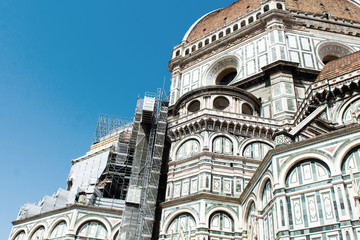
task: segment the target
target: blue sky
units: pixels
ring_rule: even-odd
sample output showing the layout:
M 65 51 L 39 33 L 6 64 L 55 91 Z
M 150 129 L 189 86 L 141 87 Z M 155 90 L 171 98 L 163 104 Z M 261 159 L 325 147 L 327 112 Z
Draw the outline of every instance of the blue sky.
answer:
M 127 117 L 132 117 L 137 97 L 143 96 L 145 92 L 155 92 L 157 87 L 162 87 L 165 79 L 165 88 L 169 89 L 170 77 L 167 68 L 173 46 L 179 44 L 188 28 L 201 16 L 215 9 L 227 6 L 236 0 L 228 0 L 136 1 L 108 0 L 104 1 L 86 0 L 68 1 L 50 0 L 0 0 L 0 129 L 2 136 L 0 140 L 0 154 L 1 166 L 0 170 L 2 195 L 0 199 L 0 239 L 8 239 L 11 227 L 11 221 L 15 220 L 19 209 L 25 202 L 37 202 L 47 195 L 52 195 L 60 187 L 65 188 L 72 160 L 85 154 L 92 143 L 98 115 L 103 114 Z

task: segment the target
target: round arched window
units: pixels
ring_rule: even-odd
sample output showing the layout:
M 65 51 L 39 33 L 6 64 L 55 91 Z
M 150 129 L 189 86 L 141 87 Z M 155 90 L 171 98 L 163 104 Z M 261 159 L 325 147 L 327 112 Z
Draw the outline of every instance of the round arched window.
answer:
M 12 240 L 26 240 L 25 232 L 23 231 L 21 231 L 21 232 L 17 234 L 15 238 Z
M 223 212 L 217 212 L 213 214 L 212 215 L 210 218 L 210 223 L 209 225 L 211 230 L 224 231 L 230 232 L 233 231 L 234 222 L 233 220 L 227 213 Z
M 216 84 L 219 85 L 228 85 L 233 80 L 234 80 L 237 75 L 237 71 L 236 68 L 228 68 L 220 72 L 216 79 Z
M 30 239 L 31 240 L 41 240 L 45 239 L 45 228 L 42 226 L 38 228 L 37 229 L 32 235 Z
M 273 147 L 266 143 L 260 142 L 254 142 L 249 144 L 244 148 L 243 155 L 245 157 L 260 160 L 261 160 L 264 158 L 268 151 L 272 149 Z
M 104 225 L 98 221 L 89 221 L 80 226 L 82 227 L 78 229 L 75 240 L 76 239 L 84 239 L 91 240 L 100 239 L 104 239 L 106 238 L 108 233 Z
M 188 112 L 195 112 L 200 110 L 200 101 L 196 100 L 192 102 L 188 105 Z
M 196 155 L 200 150 L 200 145 L 198 141 L 194 139 L 190 139 L 182 144 L 179 148 L 176 154 L 176 160 L 181 160 Z
M 219 97 L 215 98 L 215 99 L 213 103 L 214 108 L 217 110 L 224 110 L 229 106 L 229 102 L 227 98 L 223 97 Z
M 50 239 L 61 239 L 66 236 L 65 235 L 66 228 L 67 226 L 65 221 L 61 221 L 61 222 L 57 224 L 55 228 L 52 230 Z
M 233 152 L 233 145 L 231 140 L 226 137 L 220 136 L 221 137 L 216 137 L 214 141 L 213 142 L 213 152 L 222 154 L 226 154 L 231 155 Z

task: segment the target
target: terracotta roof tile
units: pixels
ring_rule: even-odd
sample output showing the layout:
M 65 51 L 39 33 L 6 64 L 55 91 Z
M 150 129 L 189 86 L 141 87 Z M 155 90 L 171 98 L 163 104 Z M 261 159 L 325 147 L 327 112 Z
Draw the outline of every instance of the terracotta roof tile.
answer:
M 187 40 L 190 42 L 216 29 L 221 27 L 228 22 L 229 22 L 240 16 L 245 14 L 250 11 L 260 6 L 260 0 L 240 0 L 235 2 L 227 7 L 218 10 L 204 17 L 196 26 L 192 31 L 189 36 Z
M 261 3 L 261 0 L 239 0 L 228 6 L 211 13 L 207 15 L 197 23 L 188 36 L 187 41 L 191 42 L 203 36 L 208 33 L 217 29 L 223 26 L 227 23 L 259 7 Z M 360 21 L 360 6 L 347 0 L 285 0 L 285 7 L 288 9 L 305 11 L 308 12 L 321 14 L 325 12 L 329 12 L 330 16 Z
M 325 12 L 329 13 L 330 16 L 358 21 L 360 21 L 360 7 L 350 1 L 346 0 L 311 0 L 307 1 L 301 0 L 286 0 L 285 7 L 288 9 L 299 10 L 308 12 L 321 14 Z
M 354 53 L 338 59 L 332 61 L 325 65 L 323 69 L 317 78 L 316 81 L 320 81 L 326 79 L 331 79 L 354 71 L 358 69 L 360 69 L 360 51 Z

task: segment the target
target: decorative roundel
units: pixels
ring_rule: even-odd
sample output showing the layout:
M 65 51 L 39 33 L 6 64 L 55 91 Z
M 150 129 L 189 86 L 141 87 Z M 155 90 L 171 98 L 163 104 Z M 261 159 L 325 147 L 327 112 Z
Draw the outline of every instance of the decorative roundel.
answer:
M 206 77 L 206 85 L 228 85 L 237 77 L 240 64 L 240 62 L 236 57 L 232 56 L 223 59 L 217 62 L 211 67 L 210 68 Z

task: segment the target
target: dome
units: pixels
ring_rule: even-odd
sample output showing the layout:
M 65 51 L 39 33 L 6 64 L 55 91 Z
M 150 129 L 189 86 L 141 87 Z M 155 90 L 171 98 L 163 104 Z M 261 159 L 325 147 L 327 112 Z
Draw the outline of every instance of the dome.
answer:
M 238 0 L 229 6 L 209 13 L 201 18 L 196 22 L 193 25 L 186 34 L 183 40 L 191 42 L 201 37 L 210 32 L 223 26 L 227 23 L 255 9 L 260 7 L 262 0 Z M 360 5 L 349 0 L 285 0 L 285 9 L 290 10 L 301 11 L 319 14 L 327 13 L 333 17 L 348 19 L 360 22 Z

